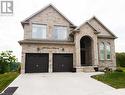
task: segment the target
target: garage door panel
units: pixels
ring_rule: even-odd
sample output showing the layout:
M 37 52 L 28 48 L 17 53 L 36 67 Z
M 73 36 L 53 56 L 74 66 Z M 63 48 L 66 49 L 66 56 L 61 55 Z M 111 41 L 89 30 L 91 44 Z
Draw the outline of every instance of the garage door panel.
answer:
M 49 61 L 48 56 L 49 58 L 48 54 L 44 54 L 32 53 L 27 53 L 26 56 L 25 70 L 26 73 L 37 73 L 44 72 L 48 72 L 48 59 Z
M 53 54 L 53 72 L 72 72 L 73 66 L 73 54 Z

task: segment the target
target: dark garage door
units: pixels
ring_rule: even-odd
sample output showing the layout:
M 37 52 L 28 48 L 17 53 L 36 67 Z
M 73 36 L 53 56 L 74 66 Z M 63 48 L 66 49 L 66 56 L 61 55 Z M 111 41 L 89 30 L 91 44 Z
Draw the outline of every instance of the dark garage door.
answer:
M 53 54 L 53 72 L 72 72 L 73 68 L 73 54 Z
M 49 60 L 48 62 L 49 58 L 49 55 L 46 53 L 43 54 L 42 52 L 42 54 L 38 53 L 27 53 L 26 56 L 25 68 L 25 72 L 28 73 L 37 73 L 44 72 L 48 72 L 48 66 Z

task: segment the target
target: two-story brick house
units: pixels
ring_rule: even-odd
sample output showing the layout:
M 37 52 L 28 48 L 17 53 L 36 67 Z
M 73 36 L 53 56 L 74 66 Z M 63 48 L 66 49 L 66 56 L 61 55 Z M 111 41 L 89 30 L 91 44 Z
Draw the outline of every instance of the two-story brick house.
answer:
M 95 17 L 93 17 L 81 25 L 81 26 L 77 27 L 61 13 L 52 5 L 50 4 L 44 8 L 23 21 L 21 23 L 24 29 L 24 40 L 19 41 L 19 42 L 22 47 L 22 67 L 21 69 L 22 73 L 27 73 L 48 72 L 72 72 L 75 68 L 77 72 L 88 71 L 94 71 L 94 68 L 101 70 L 105 68 L 106 67 L 112 68 L 114 70 L 116 67 L 115 49 L 114 40 L 117 37 L 108 29 Z

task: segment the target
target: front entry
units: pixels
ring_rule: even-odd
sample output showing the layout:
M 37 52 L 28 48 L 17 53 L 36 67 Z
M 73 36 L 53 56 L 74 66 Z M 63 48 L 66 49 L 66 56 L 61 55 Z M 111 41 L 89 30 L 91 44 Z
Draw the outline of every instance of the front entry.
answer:
M 92 39 L 88 36 L 83 36 L 80 41 L 80 47 L 81 61 L 81 66 L 91 66 L 92 64 Z
M 53 54 L 53 72 L 72 72 L 73 68 L 73 54 Z

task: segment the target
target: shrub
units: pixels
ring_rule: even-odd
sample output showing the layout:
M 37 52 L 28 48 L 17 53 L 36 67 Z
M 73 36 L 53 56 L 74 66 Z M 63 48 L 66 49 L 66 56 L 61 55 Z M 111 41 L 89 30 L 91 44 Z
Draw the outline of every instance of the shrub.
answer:
M 20 69 L 20 64 L 17 60 L 16 58 L 12 53 L 12 51 L 3 51 L 1 52 L 0 53 L 0 73 L 2 73 L 14 71 L 18 71 L 19 67 Z
M 10 71 L 18 71 L 18 70 L 20 67 L 20 63 L 18 62 L 13 62 L 10 66 Z
M 117 66 L 125 67 L 125 53 L 124 52 L 122 53 L 116 53 L 116 60 Z
M 122 72 L 124 71 L 120 68 L 118 68 L 114 71 L 118 72 Z
M 112 69 L 108 67 L 107 66 L 104 70 L 105 73 L 111 73 L 112 71 Z

